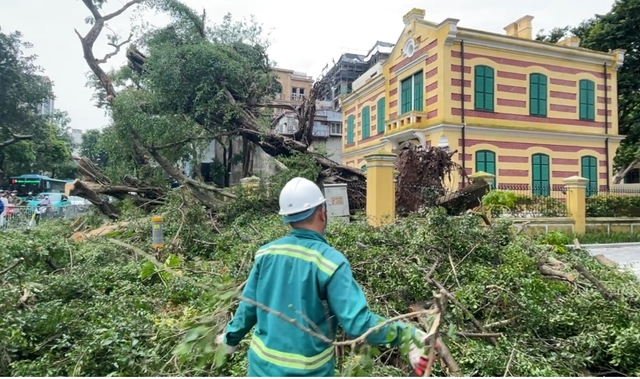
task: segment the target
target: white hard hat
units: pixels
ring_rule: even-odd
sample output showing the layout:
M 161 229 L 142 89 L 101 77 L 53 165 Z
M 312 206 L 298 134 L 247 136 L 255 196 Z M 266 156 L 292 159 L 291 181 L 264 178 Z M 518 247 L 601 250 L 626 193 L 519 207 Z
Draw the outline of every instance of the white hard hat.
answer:
M 316 207 L 322 204 L 326 201 L 322 192 L 318 186 L 310 180 L 301 177 L 297 177 L 292 179 L 285 185 L 280 194 L 279 200 L 280 208 L 279 215 L 288 216 L 306 213 L 306 211 L 315 210 Z M 301 219 L 287 221 L 292 222 L 301 221 L 311 215 L 310 214 Z

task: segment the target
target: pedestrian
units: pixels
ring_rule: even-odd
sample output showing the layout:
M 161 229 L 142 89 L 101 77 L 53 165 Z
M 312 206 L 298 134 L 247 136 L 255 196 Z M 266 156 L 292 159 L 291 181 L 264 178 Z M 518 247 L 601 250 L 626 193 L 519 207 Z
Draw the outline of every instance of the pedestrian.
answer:
M 9 203 L 14 205 L 15 206 L 20 206 L 22 202 L 23 201 L 19 198 L 16 190 L 13 190 L 8 200 L 9 200 Z
M 8 199 L 6 198 L 6 194 L 4 191 L 0 190 L 0 228 L 4 227 L 5 226 L 6 216 L 7 211 L 9 203 L 8 204 Z
M 335 376 L 334 348 L 332 344 L 306 332 L 294 324 L 281 320 L 282 316 L 295 320 L 298 325 L 319 331 L 333 341 L 338 323 L 350 338 L 357 338 L 386 320 L 370 311 L 364 293 L 354 278 L 348 260 L 339 252 L 331 247 L 324 237 L 327 221 L 326 201 L 319 187 L 311 181 L 303 178 L 294 178 L 285 185 L 279 196 L 280 212 L 284 222 L 290 225 L 292 229 L 289 235 L 265 245 L 257 251 L 252 269 L 241 296 L 251 302 L 241 301 L 236 313 L 224 332 L 216 338 L 216 343 L 224 345 L 227 354 L 233 353 L 244 336 L 255 326 L 248 355 L 249 363 L 249 376 Z M 409 328 L 412 334 L 425 335 L 408 324 L 397 322 L 385 326 L 365 338 L 369 345 L 400 345 L 405 331 Z M 411 342 L 409 352 L 409 359 L 413 368 L 419 372 L 427 366 L 424 351 Z M 271 312 L 255 304 L 266 306 Z

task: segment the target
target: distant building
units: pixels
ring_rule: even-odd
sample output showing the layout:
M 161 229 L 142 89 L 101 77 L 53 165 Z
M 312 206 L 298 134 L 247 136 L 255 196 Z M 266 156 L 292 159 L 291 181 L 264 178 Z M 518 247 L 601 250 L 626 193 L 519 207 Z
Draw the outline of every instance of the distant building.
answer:
M 342 114 L 334 110 L 332 102 L 323 102 L 319 101 L 316 105 L 316 119 L 314 119 L 312 148 L 317 152 L 325 154 L 329 158 L 339 162 L 342 150 Z M 281 92 L 275 96 L 273 102 L 285 105 L 299 106 L 310 93 L 314 82 L 313 78 L 305 73 L 275 67 L 274 72 L 281 87 Z M 232 156 L 242 152 L 243 148 L 241 138 L 236 138 L 230 149 L 224 147 L 215 141 L 212 141 L 203 157 L 200 170 L 205 180 L 210 181 L 220 181 L 219 179 L 224 173 L 224 162 L 229 160 L 229 150 Z M 267 177 L 276 172 L 277 165 L 273 158 L 256 147 L 251 164 L 253 175 Z M 293 111 L 282 109 L 274 109 L 274 117 L 280 115 L 282 116 L 274 131 L 281 134 L 290 135 L 298 131 L 298 121 Z M 229 184 L 238 183 L 242 177 L 242 164 L 234 164 L 229 174 Z M 193 167 L 186 165 L 185 170 L 188 174 L 192 174 Z
M 82 141 L 83 131 L 80 129 L 71 129 L 71 136 L 74 144 L 74 148 L 73 153 L 75 154 L 79 154 Z
M 37 113 L 40 115 L 45 116 L 49 116 L 53 115 L 54 111 L 54 101 L 53 97 L 47 99 L 40 104 L 37 109 Z M 51 82 L 50 78 L 46 76 L 42 76 L 41 78 L 45 81 L 50 83 Z
M 351 93 L 353 82 L 369 69 L 378 63 L 386 61 L 393 50 L 394 44 L 386 42 L 377 41 L 366 55 L 350 53 L 343 53 L 325 75 L 329 79 L 330 87 L 322 96 L 323 99 L 332 103 L 335 111 L 341 111 L 341 108 L 339 99 Z

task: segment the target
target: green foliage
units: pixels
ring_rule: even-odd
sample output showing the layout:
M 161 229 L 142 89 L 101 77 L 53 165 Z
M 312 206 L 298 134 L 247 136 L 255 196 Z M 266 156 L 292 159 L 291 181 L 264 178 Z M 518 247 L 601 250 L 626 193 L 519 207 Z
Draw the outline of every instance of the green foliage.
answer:
M 586 213 L 587 217 L 640 217 L 640 197 L 636 196 L 593 196 L 586 199 Z
M 624 168 L 639 156 L 640 129 L 640 115 L 638 111 L 640 104 L 637 94 L 640 90 L 640 79 L 637 74 L 640 69 L 640 58 L 635 49 L 640 42 L 640 35 L 637 26 L 640 21 L 640 0 L 620 0 L 614 2 L 610 11 L 603 15 L 597 15 L 572 29 L 572 33 L 581 38 L 581 47 L 587 48 L 599 51 L 612 51 L 616 49 L 626 50 L 624 62 L 617 74 L 619 133 L 626 136 L 615 155 L 614 163 L 617 169 Z
M 170 24 L 162 28 L 147 28 L 141 36 L 137 47 L 145 54 L 144 71 L 125 66 L 109 74 L 119 92 L 111 108 L 113 123 L 103 134 L 102 146 L 109 156 L 106 174 L 113 178 L 134 173 L 139 178 L 147 180 L 159 176 L 152 167 L 141 167 L 130 137 L 134 135 L 142 145 L 157 149 L 172 164 L 178 167 L 186 161 L 201 162 L 211 142 L 235 136 L 241 114 L 250 110 L 260 120 L 261 113 L 255 109 L 257 105 L 265 103 L 273 96 L 276 82 L 266 51 L 269 42 L 263 37 L 262 27 L 253 20 L 234 21 L 229 14 L 218 25 L 209 25 L 207 18 L 179 1 L 171 0 L 154 0 L 145 2 L 144 6 L 170 16 Z M 95 99 L 99 105 L 106 105 L 104 90 L 99 89 Z M 90 78 L 91 86 L 102 88 L 95 78 Z
M 43 223 L 35 230 L 20 232 L 0 231 L 0 272 L 23 256 L 26 261 L 0 276 L 0 374 L 4 376 L 246 376 L 248 342 L 241 342 L 239 352 L 227 359 L 212 343 L 236 305 L 235 288 L 247 278 L 256 248 L 287 233 L 279 217 L 265 212 L 241 217 L 222 226 L 206 210 L 173 191 L 166 206 L 157 211 L 164 216 L 165 249 L 160 253 L 159 266 L 99 237 L 78 244 L 69 239 L 72 229 L 60 223 Z M 443 209 L 435 209 L 423 219 L 407 218 L 376 230 L 364 223 L 331 224 L 326 234 L 330 244 L 345 254 L 374 311 L 389 316 L 407 312 L 409 305 L 430 299 L 434 289 L 424 278 L 437 256 L 441 262 L 433 276 L 484 324 L 515 318 L 515 322 L 490 329 L 505 334 L 494 348 L 487 340 L 457 337 L 452 331 L 475 331 L 468 315 L 450 303 L 441 330 L 450 332 L 443 338 L 466 375 L 499 376 L 515 350 L 508 372 L 516 376 L 579 376 L 584 368 L 595 374 L 615 368 L 628 375 L 640 375 L 637 355 L 640 351 L 637 333 L 640 323 L 637 310 L 630 309 L 624 298 L 638 299 L 638 285 L 634 276 L 600 266 L 586 252 L 576 251 L 556 256 L 567 263 L 581 263 L 622 299 L 608 302 L 586 281 L 579 278 L 579 286 L 546 278 L 537 271 L 537 259 L 546 249 L 539 243 L 561 245 L 568 239 L 556 233 L 539 242 L 522 235 L 516 236 L 508 222 L 498 219 L 491 228 L 483 228 L 475 216 L 449 217 Z M 405 376 L 409 369 L 395 350 L 360 347 L 340 355 L 337 375 L 380 376 Z M 149 217 L 125 213 L 127 224 L 107 235 L 151 252 L 151 227 Z M 442 368 L 436 363 L 436 374 L 442 374 Z M 25 301 L 20 300 L 26 288 L 28 295 Z
M 5 176 L 27 173 L 47 173 L 52 176 L 67 175 L 74 172 L 70 169 L 72 144 L 68 129 L 68 116 L 62 112 L 57 112 L 50 116 L 39 115 L 39 107 L 47 100 L 53 97 L 51 82 L 41 75 L 42 70 L 35 63 L 37 56 L 24 54 L 32 45 L 23 41 L 20 31 L 7 34 L 0 32 L 0 143 L 4 143 L 0 150 L 0 181 Z M 15 134 L 20 135 L 30 135 L 33 139 L 7 143 Z
M 597 244 L 620 243 L 625 243 L 640 242 L 640 234 L 636 233 L 624 233 L 620 232 L 610 233 L 603 232 L 597 233 L 588 233 L 580 235 L 567 234 L 557 231 L 555 231 L 550 233 L 539 236 L 538 239 L 540 242 L 556 246 L 558 247 L 573 244 L 574 239 L 578 239 L 581 244 Z
M 538 32 L 535 38 L 538 41 L 546 42 L 555 44 L 564 38 L 570 32 L 571 26 L 567 26 L 563 27 L 557 27 L 552 29 L 546 34 L 544 28 Z
M 89 159 L 102 169 L 104 169 L 108 163 L 108 153 L 105 148 L 104 137 L 103 139 L 104 134 L 98 129 L 91 129 L 84 132 L 82 136 L 82 141 L 80 145 L 80 155 Z
M 509 215 L 514 216 L 533 213 L 543 217 L 560 217 L 566 215 L 566 206 L 565 201 L 546 196 L 530 196 L 522 195 L 506 190 L 492 190 L 482 198 L 482 205 L 491 212 L 493 217 L 498 217 L 502 215 Z

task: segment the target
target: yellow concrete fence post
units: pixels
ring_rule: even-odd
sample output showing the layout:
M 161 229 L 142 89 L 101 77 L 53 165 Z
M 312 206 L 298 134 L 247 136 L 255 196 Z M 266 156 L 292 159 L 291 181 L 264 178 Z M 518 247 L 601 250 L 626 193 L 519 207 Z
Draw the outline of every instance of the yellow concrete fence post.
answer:
M 367 185 L 366 214 L 369 224 L 376 227 L 393 222 L 395 219 L 396 213 L 394 161 L 397 155 L 384 151 L 379 151 L 364 157 L 367 167 L 367 172 L 366 179 Z
M 574 234 L 584 234 L 586 230 L 586 187 L 589 180 L 585 178 L 577 176 L 573 176 L 563 180 L 566 186 L 566 198 L 567 216 L 573 219 L 574 223 Z

